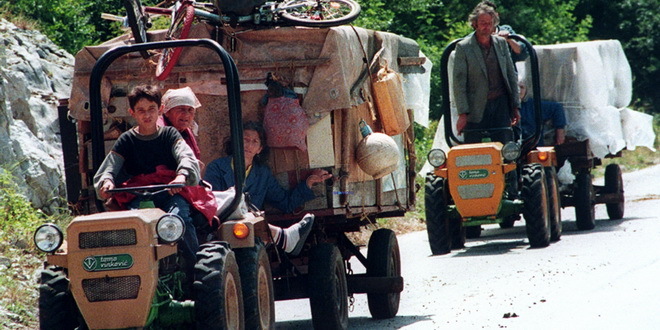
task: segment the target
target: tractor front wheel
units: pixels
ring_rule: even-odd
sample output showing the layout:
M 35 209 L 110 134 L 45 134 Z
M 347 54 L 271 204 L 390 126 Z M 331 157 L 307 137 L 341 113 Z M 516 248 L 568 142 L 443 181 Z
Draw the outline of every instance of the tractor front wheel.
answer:
M 447 209 L 447 199 L 445 187 L 445 179 L 432 175 L 426 176 L 425 193 L 425 209 L 427 232 L 431 251 L 433 255 L 440 255 L 450 253 L 452 242 L 450 235 L 449 220 Z
M 87 329 L 69 289 L 69 281 L 64 268 L 51 266 L 41 271 L 41 276 L 39 290 L 39 313 L 40 329 L 72 330 L 73 329 Z

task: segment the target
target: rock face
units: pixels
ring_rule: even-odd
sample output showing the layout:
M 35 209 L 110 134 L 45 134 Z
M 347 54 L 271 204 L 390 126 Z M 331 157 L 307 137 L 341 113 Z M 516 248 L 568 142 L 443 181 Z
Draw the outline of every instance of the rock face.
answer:
M 73 72 L 74 58 L 37 31 L 24 30 L 5 20 L 0 18 L 0 165 L 9 170 L 19 179 L 23 178 L 25 183 L 19 182 L 23 194 L 32 202 L 33 206 L 49 213 L 65 204 L 66 192 L 64 181 L 64 169 L 58 120 L 58 99 L 69 97 Z

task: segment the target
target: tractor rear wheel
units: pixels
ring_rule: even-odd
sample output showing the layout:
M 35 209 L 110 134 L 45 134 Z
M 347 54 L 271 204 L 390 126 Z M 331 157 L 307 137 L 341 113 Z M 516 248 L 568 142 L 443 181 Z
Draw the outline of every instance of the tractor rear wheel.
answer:
M 224 242 L 210 242 L 200 246 L 200 251 L 196 253 L 198 261 L 195 266 L 195 281 L 193 286 L 195 293 L 195 319 L 197 329 L 244 329 L 243 299 L 239 269 L 234 252 L 230 250 L 229 245 Z
M 556 171 L 554 167 L 546 167 L 545 172 L 547 183 L 550 223 L 551 226 L 550 231 L 550 238 L 552 242 L 560 240 L 562 229 L 561 211 L 559 187 L 559 183 Z
M 273 283 L 270 263 L 266 249 L 262 241 L 257 239 L 255 246 L 250 248 L 242 248 L 234 250 L 239 267 L 244 305 L 245 328 L 263 330 L 274 328 L 275 320 Z

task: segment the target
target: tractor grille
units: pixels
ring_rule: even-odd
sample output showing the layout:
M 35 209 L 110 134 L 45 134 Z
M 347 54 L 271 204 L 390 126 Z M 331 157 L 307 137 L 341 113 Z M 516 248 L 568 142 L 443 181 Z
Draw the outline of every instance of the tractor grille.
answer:
M 92 302 L 107 301 L 126 299 L 133 299 L 137 298 L 140 286 L 140 277 L 136 275 L 134 276 L 108 277 L 89 279 L 84 279 L 82 282 L 82 287 L 88 301 Z
M 136 233 L 135 229 L 125 229 L 121 230 L 113 230 L 79 233 L 79 245 L 80 249 L 84 249 L 106 247 L 121 246 L 136 245 L 137 243 Z
M 487 184 L 463 185 L 458 186 L 458 192 L 461 198 L 466 199 L 489 198 L 493 196 L 494 188 L 494 184 L 491 183 Z
M 492 158 L 490 154 L 484 154 L 480 155 L 476 155 L 458 156 L 455 161 L 457 166 L 461 167 L 464 166 L 473 166 L 488 165 L 492 164 Z

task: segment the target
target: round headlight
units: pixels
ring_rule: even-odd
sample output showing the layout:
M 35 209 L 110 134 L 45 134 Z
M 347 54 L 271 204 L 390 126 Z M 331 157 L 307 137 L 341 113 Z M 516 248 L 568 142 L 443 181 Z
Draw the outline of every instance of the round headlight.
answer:
M 185 226 L 182 218 L 174 214 L 169 213 L 164 215 L 158 220 L 156 228 L 158 237 L 166 243 L 172 243 L 180 240 L 183 235 L 185 231 Z
M 429 153 L 427 157 L 427 158 L 429 162 L 432 166 L 437 167 L 442 166 L 446 161 L 446 155 L 444 151 L 440 149 L 432 149 Z
M 36 247 L 40 250 L 44 252 L 51 253 L 56 251 L 62 245 L 63 239 L 63 234 L 59 227 L 54 224 L 44 224 L 37 228 L 34 235 L 34 240 Z
M 510 162 L 515 160 L 519 157 L 521 152 L 520 147 L 517 143 L 513 142 L 508 142 L 503 146 L 502 151 L 502 155 L 505 160 Z

